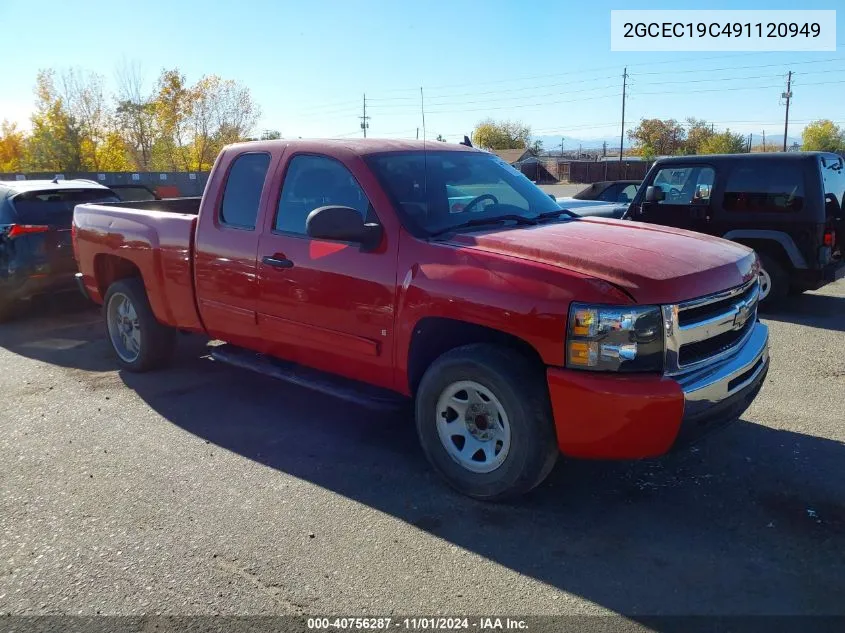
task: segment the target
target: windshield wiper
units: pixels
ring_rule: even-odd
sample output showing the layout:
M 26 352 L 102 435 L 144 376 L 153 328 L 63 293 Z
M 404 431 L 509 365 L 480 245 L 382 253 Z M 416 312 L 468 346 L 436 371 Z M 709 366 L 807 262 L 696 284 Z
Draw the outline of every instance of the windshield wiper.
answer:
M 507 221 L 512 221 L 519 225 L 537 225 L 537 219 L 514 214 L 508 214 L 487 218 L 477 218 L 433 232 L 430 237 L 434 237 L 460 229 L 489 225 L 501 224 Z
M 538 222 L 549 219 L 557 218 L 564 214 L 566 214 L 572 217 L 579 217 L 574 212 L 564 209 L 555 210 L 541 213 L 531 219 Z

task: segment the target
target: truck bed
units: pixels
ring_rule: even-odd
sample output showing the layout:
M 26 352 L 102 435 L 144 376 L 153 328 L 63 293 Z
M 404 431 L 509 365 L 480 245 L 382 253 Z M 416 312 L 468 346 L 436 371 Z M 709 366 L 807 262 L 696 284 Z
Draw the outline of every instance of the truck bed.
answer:
M 203 331 L 194 300 L 192 259 L 195 232 L 200 198 L 176 198 L 172 199 L 125 203 L 87 204 L 78 205 L 74 210 L 73 229 L 74 249 L 85 289 L 93 301 L 101 304 L 108 286 L 114 281 L 140 271 L 154 313 L 158 320 L 167 325 L 193 331 Z

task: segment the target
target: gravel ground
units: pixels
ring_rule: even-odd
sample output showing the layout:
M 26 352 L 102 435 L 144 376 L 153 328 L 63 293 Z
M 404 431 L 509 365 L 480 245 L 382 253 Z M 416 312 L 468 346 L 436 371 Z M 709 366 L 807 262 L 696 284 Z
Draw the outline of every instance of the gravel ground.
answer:
M 547 483 L 518 505 L 486 505 L 454 495 L 429 471 L 416 442 L 411 418 L 403 414 L 377 414 L 209 360 L 204 340 L 182 337 L 173 368 L 139 376 L 115 370 L 97 312 L 76 303 L 44 308 L 0 330 L 0 614 L 520 614 L 524 615 L 620 613 L 632 618 L 649 614 L 845 614 L 842 584 L 845 571 L 845 281 L 824 290 L 794 298 L 786 308 L 766 319 L 772 330 L 772 366 L 766 386 L 741 421 L 689 448 L 660 459 L 630 463 L 561 461 Z

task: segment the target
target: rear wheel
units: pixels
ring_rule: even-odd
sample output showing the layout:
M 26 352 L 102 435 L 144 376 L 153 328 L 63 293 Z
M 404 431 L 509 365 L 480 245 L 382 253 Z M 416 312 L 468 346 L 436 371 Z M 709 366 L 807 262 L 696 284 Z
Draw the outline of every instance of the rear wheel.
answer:
M 111 285 L 106 294 L 103 306 L 103 313 L 109 339 L 118 362 L 125 369 L 135 372 L 142 372 L 163 366 L 170 360 L 175 342 L 175 331 L 159 323 L 152 312 L 142 281 L 136 278 L 119 280 Z
M 416 397 L 416 424 L 423 451 L 435 470 L 454 488 L 464 494 L 481 500 L 498 501 L 526 493 L 543 481 L 553 469 L 558 453 L 544 373 L 521 355 L 492 345 L 479 344 L 465 346 L 449 351 L 436 360 L 423 376 Z
M 760 295 L 760 301 L 761 307 L 766 308 L 775 306 L 786 298 L 790 289 L 790 283 L 788 274 L 784 267 L 776 260 L 770 256 L 764 253 L 758 253 L 761 268 L 759 277 L 761 294 Z

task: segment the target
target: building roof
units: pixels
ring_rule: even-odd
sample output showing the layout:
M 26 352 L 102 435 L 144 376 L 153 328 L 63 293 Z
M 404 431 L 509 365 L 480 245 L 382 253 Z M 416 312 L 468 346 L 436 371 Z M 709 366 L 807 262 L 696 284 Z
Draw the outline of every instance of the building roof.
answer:
M 531 154 L 530 150 L 526 148 L 520 149 L 513 149 L 493 150 L 493 153 L 500 157 L 501 159 L 510 164 L 517 162 L 523 159 L 526 154 Z

